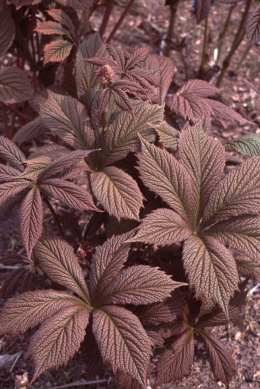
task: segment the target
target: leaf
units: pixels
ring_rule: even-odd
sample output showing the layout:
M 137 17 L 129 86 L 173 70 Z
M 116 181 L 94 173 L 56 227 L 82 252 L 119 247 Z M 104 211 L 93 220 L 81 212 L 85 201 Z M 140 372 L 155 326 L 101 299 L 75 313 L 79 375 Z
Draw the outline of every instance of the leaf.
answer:
M 231 151 L 236 151 L 246 156 L 251 157 L 256 156 L 260 156 L 260 135 L 258 134 L 251 134 L 253 135 L 248 135 L 240 137 L 239 138 L 232 141 L 226 143 L 225 146 L 226 150 Z
M 94 133 L 87 112 L 82 104 L 77 101 L 76 99 L 69 96 L 64 96 L 56 94 L 48 90 L 48 100 L 42 105 L 40 114 L 45 125 L 52 130 L 52 132 L 60 137 L 71 146 L 76 149 L 87 149 L 91 148 L 94 141 Z
M 81 101 L 85 101 L 88 91 L 90 91 L 93 86 L 96 79 L 96 72 L 97 66 L 93 65 L 90 63 L 84 60 L 85 59 L 98 56 L 103 56 L 106 51 L 99 34 L 93 34 L 82 42 L 79 47 L 76 57 L 75 67 L 76 73 L 76 80 L 78 97 Z
M 260 264 L 247 258 L 243 255 L 244 256 L 237 256 L 235 257 L 237 266 L 239 273 L 241 272 L 244 276 L 249 277 L 255 279 L 259 282 L 260 282 Z
M 49 179 L 41 182 L 39 186 L 40 190 L 52 197 L 59 200 L 62 203 L 70 208 L 81 210 L 87 210 L 100 211 L 96 207 L 94 203 L 91 195 L 83 189 L 77 185 L 73 183 L 57 178 Z
M 164 351 L 164 353 L 159 357 L 156 370 L 157 371 L 156 386 L 163 383 L 173 382 L 182 378 L 189 373 L 189 370 L 193 362 L 194 352 L 194 334 L 192 329 L 184 331 L 174 342 L 169 350 Z
M 27 182 L 22 182 L 18 181 L 16 182 L 7 182 L 0 185 L 0 207 L 1 207 L 9 200 L 13 198 L 25 189 L 29 187 L 31 183 Z
M 260 157 L 253 157 L 232 170 L 218 185 L 211 194 L 203 215 L 204 225 L 208 225 L 221 220 L 229 219 L 230 217 L 239 216 L 246 214 L 257 214 L 260 207 Z
M 196 0 L 195 7 L 195 11 L 197 22 L 198 24 L 207 17 L 208 17 L 211 6 L 211 0 Z
M 103 169 L 103 172 L 93 172 L 90 177 L 91 181 L 91 186 L 94 194 L 98 201 L 100 201 L 109 214 L 115 216 L 120 220 L 122 218 L 139 220 L 139 212 L 142 205 L 142 200 L 143 198 L 139 188 L 135 180 L 129 175 L 122 170 L 112 166 Z
M 236 373 L 237 372 L 234 360 L 230 354 L 226 350 L 223 346 L 222 343 L 213 338 L 210 334 L 203 330 L 200 329 L 195 331 L 201 336 L 204 343 L 205 343 L 206 349 L 209 355 L 210 364 L 214 375 L 217 380 L 221 380 L 227 386 L 231 380 Z
M 0 164 L 0 181 L 1 183 L 8 182 L 13 182 L 15 178 L 21 174 L 21 172 L 20 171 L 16 169 L 6 165 Z
M 71 35 L 73 40 L 75 37 L 75 27 L 71 19 L 66 13 L 64 10 L 60 9 L 54 9 L 56 8 L 45 11 L 48 13 L 49 17 L 50 16 L 61 25 L 66 27 Z
M 29 258 L 35 245 L 39 239 L 42 233 L 43 223 L 43 208 L 41 196 L 40 192 L 38 187 L 33 187 L 29 192 L 23 200 L 20 207 L 19 216 L 20 228 L 20 232 L 25 249 Z
M 48 290 L 38 290 L 31 292 L 26 292 L 16 297 L 14 297 L 8 300 L 1 311 L 0 319 L 0 332 L 2 333 L 16 335 L 23 333 L 29 329 L 36 326 L 62 309 L 66 307 L 67 308 L 80 303 L 79 299 L 67 293 L 50 289 Z
M 138 48 L 133 51 L 130 55 L 127 61 L 126 66 L 126 70 L 127 70 L 134 67 L 139 64 L 139 63 L 144 61 L 147 57 L 149 53 L 150 49 L 149 47 L 141 47 L 143 48 Z
M 260 255 L 259 251 L 260 239 L 260 220 L 259 216 L 241 216 L 243 217 L 232 218 L 232 219 L 215 224 L 204 233 L 217 239 L 221 241 L 222 243 L 227 244 L 234 249 L 239 251 L 243 253 L 252 258 L 259 260 L 260 265 Z
M 23 153 L 12 141 L 7 138 L 3 136 L 0 136 L 0 157 L 11 164 L 12 166 L 21 171 L 23 171 L 23 166 L 22 164 L 25 160 L 26 159 L 24 154 Z
M 171 154 L 164 150 L 160 149 L 153 145 L 141 139 L 142 148 L 142 152 L 139 156 L 139 169 L 142 181 L 147 187 L 158 195 L 175 211 L 187 222 L 194 211 L 191 197 L 192 189 L 188 174 L 184 168 Z
M 159 102 L 161 106 L 165 101 L 168 90 L 172 82 L 174 74 L 174 65 L 173 61 L 169 58 L 168 58 L 161 56 L 156 55 L 156 58 L 158 62 L 159 74 L 159 82 L 160 86 L 159 87 Z
M 37 25 L 37 27 L 33 30 L 40 33 L 41 33 L 45 35 L 65 35 L 69 40 L 73 40 L 73 38 L 68 30 L 65 28 L 60 24 L 53 21 L 46 21 Z
M 14 4 L 17 6 L 15 7 L 20 7 L 24 5 L 31 5 L 35 4 L 40 3 L 41 0 L 10 0 L 8 1 L 12 4 Z
M 80 296 L 83 300 L 88 302 L 90 301 L 88 289 L 86 285 L 82 270 L 74 253 L 73 248 L 64 241 L 56 237 L 47 238 L 38 242 L 35 248 L 35 255 L 39 263 L 40 267 L 48 276 L 51 280 L 67 288 Z
M 28 100 L 32 97 L 32 91 L 30 83 L 27 77 L 25 72 L 19 69 L 14 67 L 10 67 L 6 68 L 2 67 L 0 70 L 0 102 L 9 103 L 19 103 Z
M 225 105 L 218 101 L 210 99 L 207 99 L 206 102 L 212 111 L 211 115 L 222 120 L 225 120 L 233 122 L 237 122 L 241 124 L 242 124 L 249 123 L 247 122 L 249 121 L 244 118 L 237 112 L 231 108 Z
M 1 11 L 0 12 L 0 57 L 4 55 L 11 45 L 13 41 L 15 34 L 15 26 L 13 18 L 11 16 L 10 10 L 11 9 L 7 8 L 5 10 Z
M 125 234 L 114 236 L 106 241 L 103 245 L 97 247 L 96 251 L 92 259 L 91 271 L 90 274 L 89 286 L 91 297 L 94 304 L 98 296 L 102 294 L 103 290 L 110 285 L 110 284 L 118 275 L 120 271 L 127 259 L 130 248 L 130 243 L 124 243 L 133 233 L 125 233 Z
M 124 158 L 129 152 L 136 151 L 140 143 L 137 136 L 137 133 L 143 134 L 152 127 L 159 125 L 163 118 L 163 106 L 153 105 L 143 102 L 133 107 L 133 115 L 127 112 L 120 113 L 105 133 L 105 144 L 104 148 L 107 154 L 105 161 L 107 165 Z
M 64 155 L 61 156 L 53 161 L 47 166 L 45 168 L 39 176 L 38 178 L 38 182 L 55 177 L 56 176 L 61 177 L 62 173 L 71 168 L 78 163 L 84 159 L 90 152 L 91 154 L 91 150 L 87 151 L 88 150 L 78 150 L 70 152 L 69 152 Z
M 86 331 L 86 335 L 84 341 L 81 346 L 80 354 L 81 360 L 84 364 L 84 374 L 86 374 L 88 379 L 95 379 L 97 375 L 101 375 L 104 373 L 105 367 L 102 360 L 94 335 L 91 328 L 93 326 L 88 326 Z
M 246 31 L 247 37 L 250 43 L 251 44 L 256 43 L 259 41 L 260 37 L 260 5 L 259 5 L 251 11 L 247 19 L 246 24 Z
M 162 208 L 154 211 L 150 214 L 144 218 L 141 225 L 138 230 L 137 234 L 131 239 L 131 242 L 142 242 L 147 244 L 164 245 L 169 245 L 180 242 L 188 238 L 192 233 L 192 231 L 186 221 L 181 218 L 177 213 L 173 211 L 168 209 Z
M 45 45 L 44 50 L 44 65 L 45 65 L 49 62 L 59 62 L 66 59 L 70 53 L 73 46 L 72 43 L 67 40 L 59 39 L 55 40 L 50 43 Z
M 175 289 L 186 284 L 173 281 L 170 276 L 154 267 L 139 265 L 140 266 L 135 266 L 122 270 L 110 285 L 104 290 L 102 304 L 106 305 L 115 304 L 123 304 L 144 305 L 162 301 L 171 295 L 169 294 Z
M 198 221 L 201 216 L 203 210 L 211 192 L 221 179 L 223 174 L 225 163 L 225 152 L 224 148 L 219 141 L 212 138 L 205 134 L 200 123 L 195 126 L 189 127 L 181 132 L 179 143 L 179 150 L 181 163 L 182 163 L 188 172 L 193 185 L 193 192 L 197 210 L 196 214 Z
M 25 142 L 39 138 L 43 133 L 48 132 L 48 128 L 45 126 L 40 117 L 37 117 L 20 128 L 16 133 L 12 139 L 12 142 L 16 143 L 18 146 Z
M 155 127 L 155 129 L 158 135 L 159 135 L 160 141 L 166 148 L 170 148 L 177 151 L 178 145 L 179 131 L 177 130 L 166 122 L 162 122 L 160 125 Z
M 191 286 L 195 288 L 196 295 L 205 301 L 217 303 L 223 310 L 228 317 L 228 307 L 229 301 L 234 292 L 237 287 L 238 281 L 238 275 L 235 262 L 232 256 L 225 246 L 212 237 L 203 237 L 203 239 L 197 236 L 193 235 L 184 243 L 183 255 L 184 267 L 188 275 Z
M 62 5 L 71 7 L 75 9 L 81 10 L 88 11 L 91 6 L 92 6 L 93 2 L 93 0 L 56 0 Z
M 93 331 L 104 362 L 108 362 L 111 364 L 114 374 L 118 369 L 129 374 L 137 379 L 141 384 L 146 385 L 146 373 L 150 357 L 151 347 L 151 343 L 146 333 L 137 317 L 129 311 L 121 307 L 109 306 L 104 306 L 99 310 L 94 310 L 93 315 Z
M 28 355 L 31 355 L 35 365 L 35 371 L 31 383 L 35 381 L 35 379 L 45 371 L 52 368 L 57 368 L 67 363 L 72 356 L 79 350 L 80 346 L 84 339 L 86 328 L 88 324 L 90 311 L 82 304 L 76 304 L 75 302 L 74 306 L 69 307 L 59 311 L 56 315 L 46 320 L 35 334 L 31 338 L 28 351 Z

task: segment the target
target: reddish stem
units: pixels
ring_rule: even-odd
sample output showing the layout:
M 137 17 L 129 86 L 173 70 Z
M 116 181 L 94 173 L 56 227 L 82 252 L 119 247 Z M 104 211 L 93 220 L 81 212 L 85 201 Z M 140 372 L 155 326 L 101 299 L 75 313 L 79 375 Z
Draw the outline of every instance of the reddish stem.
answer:
M 5 131 L 5 135 L 10 139 L 9 132 L 8 120 L 6 107 L 4 103 L 2 103 L 3 115 L 3 119 Z
M 109 43 L 113 38 L 117 30 L 118 30 L 126 16 L 130 10 L 135 0 L 130 0 L 127 5 L 124 11 L 116 24 L 113 29 L 106 41 L 106 43 Z
M 109 19 L 113 9 L 114 4 L 114 0 L 109 0 L 107 5 L 105 13 L 100 27 L 99 34 L 101 37 L 102 38 L 105 32 Z

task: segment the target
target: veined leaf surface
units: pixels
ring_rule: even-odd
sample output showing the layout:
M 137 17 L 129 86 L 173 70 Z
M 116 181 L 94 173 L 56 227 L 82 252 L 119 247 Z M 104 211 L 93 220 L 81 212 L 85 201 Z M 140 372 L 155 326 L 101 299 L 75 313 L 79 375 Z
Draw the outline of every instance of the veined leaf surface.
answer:
M 24 169 L 22 164 L 25 160 L 26 159 L 24 154 L 23 153 L 12 141 L 7 138 L 3 136 L 0 136 L 0 157 L 11 164 L 12 166 L 21 171 Z
M 122 170 L 113 166 L 104 168 L 102 172 L 95 172 L 91 173 L 91 181 L 92 189 L 96 198 L 98 199 L 111 216 L 116 216 L 119 220 L 122 218 L 139 220 L 139 212 L 142 205 L 142 201 L 143 197 L 135 180 L 129 175 Z
M 13 67 L 6 68 L 2 67 L 0 70 L 0 102 L 11 103 L 19 103 L 28 100 L 32 97 L 32 91 L 29 79 L 27 77 L 25 72 L 17 68 Z
M 184 243 L 183 256 L 184 266 L 188 274 L 188 276 L 191 286 L 194 286 L 196 294 L 203 300 L 219 304 L 228 317 L 228 307 L 229 301 L 237 287 L 238 281 L 238 274 L 234 258 L 225 246 L 212 237 L 204 237 L 203 240 L 197 236 L 193 235 Z
M 15 26 L 13 18 L 11 17 L 10 8 L 6 8 L 6 9 L 0 12 L 0 57 L 3 56 L 8 49 L 11 45 L 13 41 L 15 34 Z
M 141 383 L 146 386 L 146 373 L 150 357 L 151 347 L 151 343 L 138 318 L 132 313 L 124 308 L 113 306 L 104 306 L 99 310 L 94 310 L 93 315 L 93 331 L 101 353 L 103 360 L 110 363 L 115 373 L 118 369 L 133 376 Z
M 30 183 L 25 181 L 23 182 L 18 181 L 16 182 L 7 182 L 0 185 L 0 207 L 1 207 L 9 200 L 10 200 L 25 189 L 29 187 Z
M 56 39 L 58 40 L 53 41 L 50 43 L 45 45 L 44 50 L 44 65 L 45 65 L 49 62 L 59 62 L 67 58 L 70 53 L 73 46 L 73 45 L 70 41 L 61 39 Z
M 72 247 L 68 243 L 61 239 L 56 237 L 52 237 L 39 241 L 35 248 L 35 255 L 39 263 L 42 270 L 47 274 L 50 279 L 71 290 L 88 302 L 90 301 L 88 289 L 86 285 L 82 270 L 75 255 Z
M 171 210 L 162 208 L 154 211 L 143 219 L 142 223 L 138 230 L 137 234 L 131 239 L 131 242 L 142 242 L 150 244 L 163 245 L 170 245 L 174 243 L 177 243 L 186 239 L 193 233 L 186 221 L 180 217 L 177 213 Z

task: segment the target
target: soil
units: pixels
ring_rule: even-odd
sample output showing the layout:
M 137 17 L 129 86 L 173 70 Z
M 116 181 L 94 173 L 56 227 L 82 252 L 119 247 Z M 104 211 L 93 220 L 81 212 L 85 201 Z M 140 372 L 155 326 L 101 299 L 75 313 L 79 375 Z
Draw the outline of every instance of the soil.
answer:
M 222 101 L 237 111 L 252 123 L 242 125 L 216 120 L 212 120 L 212 131 L 213 135 L 225 141 L 250 133 L 260 133 L 260 45 L 254 45 L 249 53 L 240 70 L 238 76 L 228 72 L 221 88 Z M 250 280 L 248 287 L 252 291 L 248 296 L 245 322 L 246 330 L 242 333 L 231 325 L 219 327 L 215 332 L 216 337 L 224 342 L 231 351 L 239 372 L 230 385 L 231 389 L 238 388 L 243 389 L 260 387 L 260 344 L 259 340 L 260 330 L 259 310 L 260 300 L 260 288 L 253 289 L 257 284 Z M 64 368 L 43 374 L 31 387 L 28 383 L 28 376 L 32 377 L 32 364 L 25 356 L 31 332 L 14 340 L 7 338 L 0 339 L 0 355 L 12 355 L 21 352 L 12 363 L 6 364 L 0 371 L 0 389 L 22 388 L 41 389 L 57 387 L 66 388 L 69 384 L 86 378 L 84 367 L 77 356 Z M 164 0 L 137 0 L 132 10 L 117 33 L 112 43 L 120 47 L 143 47 L 149 45 L 151 52 L 159 54 L 163 48 L 163 39 L 167 30 L 169 17 L 169 7 L 164 7 Z M 182 0 L 178 10 L 175 28 L 175 33 L 180 37 L 190 34 L 192 40 L 188 51 L 185 55 L 187 66 L 186 72 L 196 78 L 198 69 L 200 65 L 203 41 L 204 21 L 199 25 L 195 24 L 195 19 L 190 0 Z M 186 388 L 217 389 L 225 386 L 220 382 L 216 382 L 212 375 L 204 350 L 201 344 L 197 341 L 195 359 L 189 377 L 180 382 L 162 386 L 163 389 Z M 11 213 L 1 221 L 0 230 L 0 254 L 23 251 L 17 225 L 17 209 L 14 207 Z M 223 19 L 222 11 L 227 14 L 228 6 L 221 3 L 215 3 L 211 10 L 209 21 L 210 41 L 208 45 L 209 61 L 210 68 L 205 78 L 214 84 L 217 75 L 217 71 L 212 56 L 218 37 L 220 24 Z M 228 36 L 223 47 L 223 59 L 231 45 L 233 36 L 239 22 L 244 3 L 240 2 L 233 13 L 232 19 L 230 23 Z M 171 56 L 176 67 L 173 86 L 176 89 L 184 83 L 186 75 L 183 62 L 178 52 L 172 49 Z M 111 372 L 107 371 L 104 377 L 96 377 L 106 379 L 106 383 L 97 383 L 93 385 L 75 384 L 72 388 L 108 388 L 113 389 L 117 386 Z M 105 37 L 109 34 L 122 12 L 122 5 L 126 4 L 127 0 L 118 0 L 107 29 Z M 233 58 L 230 70 L 234 69 L 248 44 L 245 38 Z M 97 29 L 102 19 L 104 8 L 100 7 L 93 16 L 92 25 Z M 0 275 L 0 283 L 4 278 L 8 271 L 4 269 Z

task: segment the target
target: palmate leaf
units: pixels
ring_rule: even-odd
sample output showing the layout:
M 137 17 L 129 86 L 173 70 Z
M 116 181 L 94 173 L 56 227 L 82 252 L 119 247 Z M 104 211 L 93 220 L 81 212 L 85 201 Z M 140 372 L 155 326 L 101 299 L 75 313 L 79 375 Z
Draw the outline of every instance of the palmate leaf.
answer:
M 56 94 L 48 90 L 48 98 L 44 104 L 42 105 L 40 114 L 45 125 L 54 133 L 59 136 L 72 147 L 76 149 L 87 149 L 91 148 L 94 141 L 94 133 L 90 123 L 90 120 L 84 106 L 75 99 L 69 96 L 64 96 Z
M 246 25 L 246 31 L 247 37 L 250 43 L 250 44 L 255 43 L 257 43 L 260 39 L 260 5 L 259 5 L 251 11 L 247 20 Z
M 188 274 L 189 282 L 195 289 L 196 295 L 208 302 L 213 302 L 219 304 L 228 317 L 228 303 L 234 292 L 237 287 L 238 281 L 238 275 L 235 260 L 225 246 L 212 237 L 203 237 L 203 239 L 195 235 L 193 235 L 184 242 L 183 256 L 184 266 Z
M 0 164 L 0 181 L 1 183 L 8 182 L 13 182 L 21 173 L 20 171 L 10 166 L 6 165 Z
M 19 69 L 14 67 L 10 67 L 6 68 L 2 67 L 0 70 L 0 102 L 11 103 L 19 103 L 28 100 L 32 97 L 32 91 L 30 83 L 27 77 L 25 72 Z
M 45 371 L 52 368 L 57 368 L 68 362 L 71 357 L 79 350 L 80 346 L 84 339 L 85 335 L 85 331 L 88 324 L 90 311 L 81 303 L 75 304 L 71 307 L 67 307 L 61 310 L 55 315 L 44 322 L 36 333 L 31 338 L 28 351 L 28 355 L 31 355 L 35 365 L 35 370 L 31 382 L 35 381 L 35 379 Z
M 259 251 L 260 239 L 260 220 L 259 216 L 241 216 L 243 217 L 232 218 L 232 219 L 215 224 L 204 232 L 204 234 L 211 236 L 221 241 L 222 243 L 227 244 L 234 249 L 243 253 L 247 256 L 258 260 L 260 265 L 260 255 Z
M 15 26 L 13 18 L 11 16 L 10 9 L 6 7 L 6 10 L 1 11 L 0 14 L 0 57 L 3 56 L 8 49 L 11 45 L 13 41 L 15 34 Z
M 39 239 L 42 233 L 43 223 L 43 208 L 40 190 L 36 187 L 32 188 L 23 200 L 19 212 L 19 216 L 20 232 L 24 247 L 27 253 L 29 258 L 35 245 Z
M 89 288 L 92 301 L 95 302 L 102 293 L 105 288 L 109 286 L 112 281 L 116 278 L 123 266 L 127 259 L 130 248 L 130 243 L 124 243 L 128 238 L 132 236 L 131 232 L 116 236 L 114 236 L 106 241 L 104 244 L 98 247 L 93 257 L 92 262 L 89 285 Z
M 144 305 L 162 301 L 166 298 L 170 296 L 170 292 L 177 288 L 186 284 L 173 281 L 172 278 L 156 268 L 141 265 L 137 266 L 131 267 L 121 271 L 118 276 L 104 291 L 102 304 L 106 305 L 115 304 L 123 304 Z
M 53 21 L 46 21 L 41 23 L 33 30 L 40 33 L 41 33 L 45 35 L 65 35 L 69 40 L 73 40 L 73 38 L 68 30 L 65 28 L 60 24 Z
M 60 9 L 54 9 L 56 8 L 49 10 L 46 11 L 50 17 L 51 16 L 59 25 L 61 25 L 67 28 L 67 29 L 70 33 L 73 39 L 75 38 L 75 27 L 71 19 L 66 13 L 64 10 Z
M 170 349 L 165 351 L 159 358 L 156 369 L 157 373 L 156 384 L 157 385 L 174 381 L 182 378 L 189 373 L 189 370 L 193 362 L 194 350 L 194 334 L 192 329 L 188 329 L 180 335 L 177 340 L 173 342 Z
M 226 385 L 228 385 L 230 381 L 236 373 L 236 369 L 234 360 L 221 343 L 215 339 L 207 332 L 201 329 L 196 329 L 196 331 L 200 336 L 205 344 L 209 357 L 211 368 L 216 379 L 220 380 Z
M 55 179 L 50 179 L 42 181 L 39 186 L 40 190 L 52 197 L 59 200 L 63 204 L 71 208 L 81 210 L 85 210 L 100 211 L 95 205 L 90 194 L 76 184 L 57 178 L 53 178 Z
M 74 253 L 73 248 L 61 239 L 55 237 L 42 240 L 38 242 L 35 248 L 35 255 L 39 263 L 40 268 L 46 273 L 51 280 L 69 289 L 88 302 L 90 301 L 89 294 L 81 268 L 78 263 L 78 259 Z
M 81 303 L 79 299 L 67 293 L 48 289 L 50 290 L 26 292 L 16 297 L 14 297 L 8 300 L 1 312 L 0 319 L 0 332 L 14 335 L 18 335 L 19 333 L 23 333 L 29 329 L 34 327 L 55 314 L 60 310 L 64 308 L 68 308 L 76 304 Z
M 146 374 L 151 352 L 151 343 L 138 318 L 132 313 L 124 308 L 113 306 L 103 306 L 102 309 L 98 309 L 93 312 L 93 331 L 102 356 L 103 360 L 110 363 L 114 372 L 118 369 L 136 378 L 141 384 L 146 385 Z
M 73 46 L 73 45 L 70 41 L 61 39 L 56 39 L 58 40 L 53 41 L 50 43 L 45 45 L 44 50 L 44 65 L 45 65 L 49 62 L 59 62 L 67 58 L 70 53 Z
M 23 153 L 12 141 L 7 138 L 3 136 L 0 136 L 0 158 L 3 159 L 11 164 L 12 166 L 21 171 L 23 171 L 24 168 L 22 164 L 25 160 L 26 159 L 24 154 Z
M 129 152 L 136 151 L 140 143 L 137 136 L 137 133 L 144 134 L 148 130 L 154 126 L 155 127 L 160 124 L 163 118 L 163 106 L 153 105 L 142 102 L 133 107 L 133 116 L 131 113 L 125 112 L 120 113 L 105 133 L 105 145 L 104 149 L 106 152 L 105 161 L 107 165 L 124 158 Z
M 246 214 L 254 214 L 258 213 L 260 205 L 260 157 L 253 157 L 232 170 L 218 185 L 211 194 L 203 215 L 203 222 L 204 226 L 219 221 Z
M 141 140 L 142 146 L 142 152 L 139 156 L 139 169 L 142 180 L 147 187 L 158 195 L 175 211 L 185 220 L 187 221 L 191 218 L 193 218 L 194 208 L 193 200 L 191 196 L 192 188 L 189 176 L 187 172 L 179 162 L 170 154 L 164 150 L 162 150 L 149 143 L 144 140 Z
M 186 221 L 181 218 L 177 213 L 171 210 L 162 208 L 164 209 L 158 209 L 154 211 L 150 214 L 144 218 L 141 225 L 138 230 L 137 234 L 131 239 L 131 242 L 142 242 L 151 244 L 162 245 L 169 245 L 180 242 L 188 238 L 192 233 L 192 231 Z
M 129 175 L 122 170 L 112 166 L 104 168 L 102 172 L 95 172 L 91 173 L 91 186 L 94 194 L 110 215 L 115 216 L 120 220 L 122 218 L 139 220 L 139 212 L 142 205 L 142 201 L 143 197 L 135 180 Z
M 178 144 L 181 162 L 187 170 L 190 176 L 193 186 L 193 191 L 197 210 L 196 215 L 199 219 L 212 190 L 218 183 L 222 177 L 225 163 L 225 151 L 220 142 L 206 135 L 203 130 L 201 124 L 197 124 L 196 126 L 190 127 L 182 131 Z
M 254 134 L 252 135 L 248 135 L 240 137 L 237 139 L 226 143 L 225 146 L 226 150 L 231 151 L 236 151 L 246 156 L 251 157 L 256 156 L 260 156 L 260 135 L 258 134 Z

